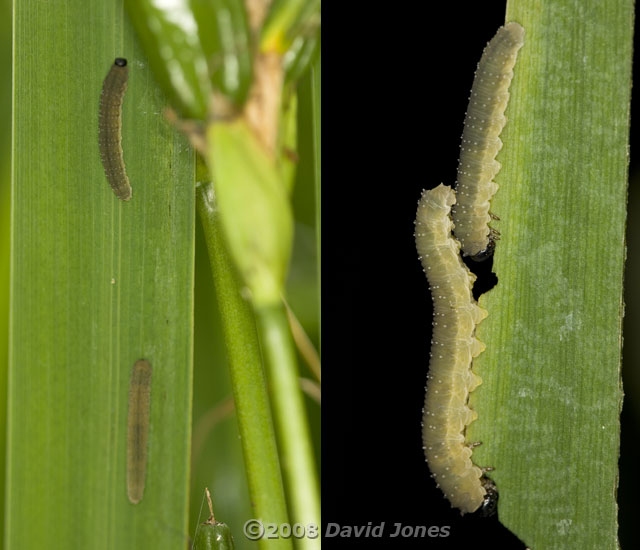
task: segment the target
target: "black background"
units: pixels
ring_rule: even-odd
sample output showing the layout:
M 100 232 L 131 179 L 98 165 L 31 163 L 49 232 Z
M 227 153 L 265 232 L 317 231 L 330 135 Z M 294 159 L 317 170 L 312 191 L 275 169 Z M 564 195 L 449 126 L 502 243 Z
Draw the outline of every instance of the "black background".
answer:
M 460 136 L 474 71 L 485 44 L 504 22 L 505 5 L 501 2 L 469 3 L 439 7 L 438 12 L 410 13 L 405 3 L 399 3 L 397 11 L 354 13 L 333 32 L 330 27 L 331 45 L 325 39 L 325 68 L 323 220 L 323 361 L 325 368 L 323 423 L 323 523 L 376 526 L 385 521 L 385 534 L 395 531 L 394 523 L 419 526 L 450 526 L 449 537 L 421 538 L 324 538 L 327 547 L 408 548 L 504 547 L 517 549 L 525 546 L 497 521 L 465 516 L 452 509 L 430 477 L 422 450 L 421 421 L 432 318 L 430 293 L 415 252 L 413 221 L 421 189 L 455 181 Z M 632 397 L 627 388 L 623 420 L 620 490 L 620 540 L 623 547 L 638 547 L 639 539 L 634 528 L 640 484 L 637 474 L 639 430 Z M 635 153 L 638 132 L 631 131 L 631 181 L 636 170 Z M 637 362 L 628 360 L 625 348 L 625 371 L 632 370 Z M 482 280 L 485 287 L 492 285 L 491 276 Z M 629 258 L 635 253 L 629 237 Z M 480 264 L 485 272 L 492 263 Z

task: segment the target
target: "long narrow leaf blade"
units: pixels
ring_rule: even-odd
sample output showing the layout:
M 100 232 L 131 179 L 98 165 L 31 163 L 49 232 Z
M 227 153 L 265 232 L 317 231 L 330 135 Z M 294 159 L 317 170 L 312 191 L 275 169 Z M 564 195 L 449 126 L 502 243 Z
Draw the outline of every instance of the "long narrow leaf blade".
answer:
M 161 114 L 166 102 L 148 69 L 148 65 L 120 3 L 72 0 L 64 5 L 27 0 L 15 3 L 15 76 L 14 95 L 12 299 L 6 541 L 9 548 L 183 549 L 187 542 L 187 503 L 191 399 L 194 223 L 194 160 L 188 145 L 166 122 Z M 98 107 L 102 81 L 116 56 L 128 58 L 129 80 L 124 100 L 122 128 L 124 156 L 134 196 L 126 203 L 116 198 L 105 178 L 98 151 Z M 137 506 L 128 501 L 126 482 L 128 392 L 132 365 L 143 357 L 152 365 L 150 432 L 144 496 Z
M 527 33 L 516 66 L 499 160 L 503 166 L 495 181 L 501 186 L 490 208 L 501 219 L 493 224 L 501 233 L 495 256 L 496 287 L 479 301 L 490 315 L 479 327 L 478 336 L 488 347 L 473 363 L 484 383 L 471 395 L 471 404 L 479 418 L 470 426 L 467 440 L 484 442 L 474 452 L 475 463 L 496 468 L 490 475 L 497 483 L 500 495 L 499 515 L 502 522 L 532 548 L 568 548 L 613 549 L 617 547 L 617 512 L 616 497 L 622 394 L 620 380 L 623 265 L 624 261 L 633 14 L 632 0 L 615 0 L 610 2 L 563 0 L 541 4 L 536 0 L 510 1 L 506 21 L 518 21 Z

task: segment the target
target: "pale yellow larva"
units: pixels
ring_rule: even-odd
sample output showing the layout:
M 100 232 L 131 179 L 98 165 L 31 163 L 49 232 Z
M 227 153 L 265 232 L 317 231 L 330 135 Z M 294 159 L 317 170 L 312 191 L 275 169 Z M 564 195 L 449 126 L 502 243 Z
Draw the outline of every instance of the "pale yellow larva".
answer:
M 478 415 L 468 407 L 469 393 L 481 383 L 481 379 L 471 371 L 472 358 L 484 351 L 484 345 L 475 338 L 476 325 L 488 315 L 473 299 L 472 288 L 475 277 L 464 264 L 460 255 L 460 245 L 451 234 L 453 225 L 450 215 L 451 206 L 456 202 L 455 193 L 449 186 L 440 185 L 432 190 L 424 191 L 418 205 L 415 231 L 416 247 L 433 295 L 434 317 L 432 343 L 423 420 L 423 441 L 426 458 L 433 477 L 453 506 L 459 508 L 463 514 L 477 510 L 483 503 L 486 492 L 481 479 L 483 471 L 471 462 L 471 449 L 465 441 L 465 429 Z
M 495 159 L 503 144 L 499 137 L 506 122 L 504 114 L 509 98 L 509 89 L 518 52 L 524 41 L 524 29 L 518 23 L 510 22 L 500 28 L 484 50 L 476 71 L 464 124 L 456 187 L 457 205 L 453 210 L 454 232 L 461 244 L 464 255 L 481 259 L 491 252 L 496 234 L 488 225 L 491 219 L 489 211 L 490 201 L 499 187 L 493 180 L 501 166 Z

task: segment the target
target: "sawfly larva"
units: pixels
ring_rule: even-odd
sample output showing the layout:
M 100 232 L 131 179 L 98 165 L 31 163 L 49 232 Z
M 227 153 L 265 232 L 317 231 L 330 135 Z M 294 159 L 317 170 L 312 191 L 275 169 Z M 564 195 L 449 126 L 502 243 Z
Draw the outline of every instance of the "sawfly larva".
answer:
M 99 143 L 100 155 L 107 179 L 116 196 L 122 200 L 127 201 L 131 198 L 132 192 L 124 163 L 121 134 L 122 122 L 122 107 L 124 95 L 127 87 L 128 73 L 127 60 L 122 58 L 116 58 L 104 81 L 100 98 L 99 119 Z
M 524 29 L 518 23 L 512 22 L 500 28 L 484 50 L 476 71 L 464 124 L 456 185 L 457 204 L 453 210 L 454 232 L 461 245 L 464 255 L 480 261 L 491 255 L 497 234 L 488 224 L 491 220 L 490 203 L 499 186 L 493 181 L 501 166 L 496 157 L 502 146 L 500 135 L 506 122 L 504 114 L 509 98 L 509 89 L 518 52 L 524 42 Z
M 484 502 L 486 491 L 482 481 L 483 471 L 471 462 L 471 449 L 465 440 L 465 429 L 478 415 L 468 407 L 469 395 L 482 381 L 471 369 L 472 359 L 484 351 L 484 345 L 475 338 L 476 326 L 487 316 L 487 312 L 478 306 L 472 295 L 472 288 L 475 277 L 464 264 L 460 255 L 460 245 L 451 234 L 453 225 L 450 215 L 451 206 L 456 202 L 455 193 L 449 186 L 440 185 L 433 190 L 424 191 L 418 205 L 415 227 L 416 247 L 432 292 L 434 312 L 432 343 L 423 418 L 423 442 L 426 459 L 435 480 L 453 506 L 465 513 L 477 510 Z
M 141 359 L 134 364 L 131 375 L 129 394 L 128 427 L 127 442 L 127 494 L 130 501 L 134 504 L 139 503 L 142 499 L 144 492 L 147 461 L 147 453 L 150 417 L 150 402 L 152 369 L 150 364 L 147 360 Z

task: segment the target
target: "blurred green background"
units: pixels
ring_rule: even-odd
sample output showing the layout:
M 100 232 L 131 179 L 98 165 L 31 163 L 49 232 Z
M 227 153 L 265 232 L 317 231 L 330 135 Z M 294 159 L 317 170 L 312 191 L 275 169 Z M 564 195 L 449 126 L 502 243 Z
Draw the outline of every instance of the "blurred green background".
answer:
M 243 523 L 251 516 L 238 431 L 230 406 L 231 388 L 226 360 L 222 331 L 202 228 L 198 223 L 196 231 L 195 316 L 195 344 L 192 467 L 190 530 L 194 532 L 203 499 L 203 487 L 208 486 L 212 492 L 216 517 L 230 525 L 235 534 L 236 546 L 249 548 L 255 545 L 240 535 Z M 299 163 L 293 197 L 296 225 L 293 257 L 287 283 L 288 303 L 318 349 L 317 284 L 314 194 L 311 155 L 311 97 L 310 79 L 306 77 L 299 88 Z M 320 409 L 318 404 L 306 396 L 307 409 L 316 453 L 316 461 L 320 465 Z M 298 357 L 302 377 L 313 378 L 304 361 Z M 207 513 L 205 504 L 200 522 Z
M 224 343 L 202 228 L 198 222 L 197 227 L 195 290 L 195 344 L 192 465 L 189 534 L 192 538 L 197 522 L 205 520 L 208 515 L 203 499 L 205 485 L 211 490 L 217 519 L 228 523 L 235 534 L 236 548 L 253 548 L 258 546 L 241 535 L 243 523 L 251 516 L 244 466 L 238 431 L 234 416 Z M 314 192 L 312 155 L 311 94 L 310 79 L 307 74 L 299 86 L 298 156 L 299 162 L 294 193 L 295 237 L 294 252 L 287 285 L 287 296 L 290 305 L 315 345 L 318 346 L 318 311 Z M 12 1 L 0 0 L 0 68 L 4 77 L 0 80 L 0 236 L 0 446 L 0 489 L 4 495 L 4 474 L 5 470 L 9 300 L 9 278 L 11 153 L 12 33 Z M 318 464 L 320 459 L 319 404 L 307 398 L 307 405 Z M 311 377 L 303 360 L 299 358 L 302 376 Z M 5 502 L 3 497 L 0 501 L 0 522 L 4 519 Z M 96 89 L 96 105 L 100 91 Z M 0 533 L 5 531 L 1 522 Z M 0 536 L 0 549 L 3 543 Z

